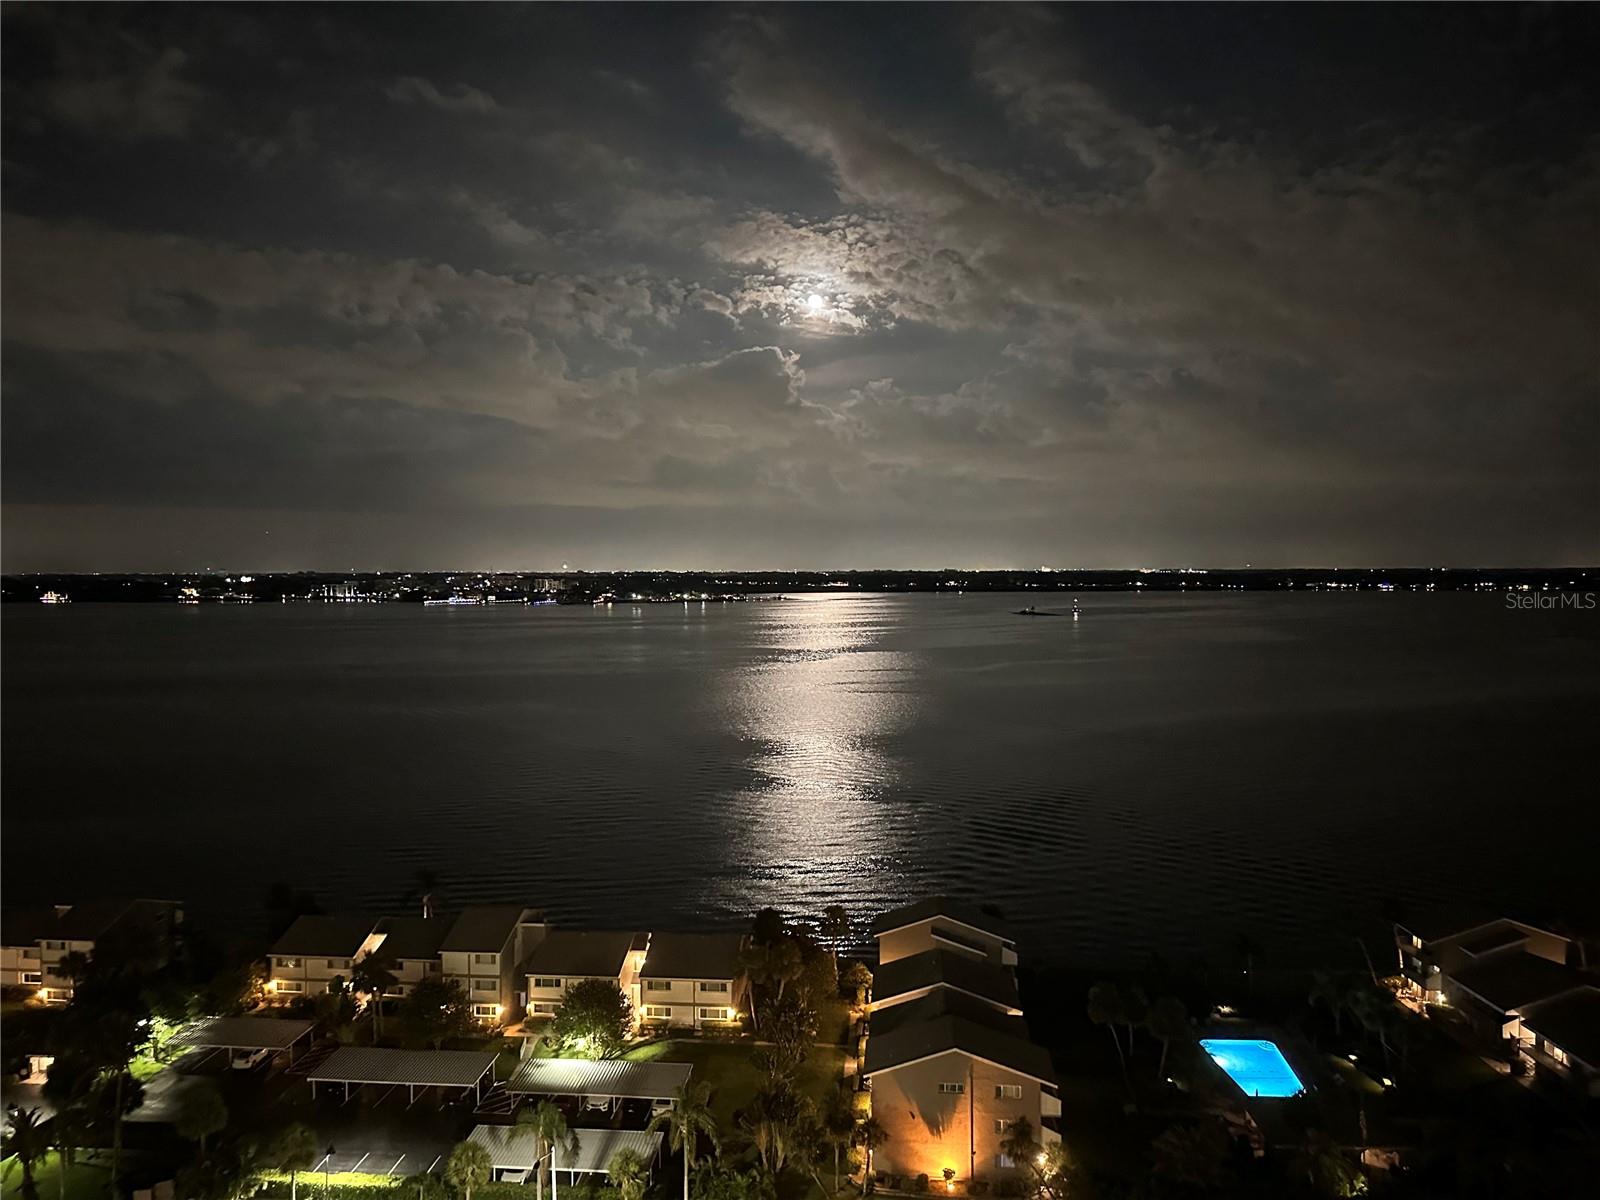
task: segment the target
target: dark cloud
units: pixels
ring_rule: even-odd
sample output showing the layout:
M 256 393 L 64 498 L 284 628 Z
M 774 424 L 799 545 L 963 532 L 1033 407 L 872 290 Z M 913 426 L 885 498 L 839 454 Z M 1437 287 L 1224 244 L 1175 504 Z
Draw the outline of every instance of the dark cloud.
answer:
M 1289 20 L 1239 9 L 1048 11 L 1014 7 L 730 10 L 529 7 L 276 9 L 7 8 L 4 329 L 5 567 L 161 567 L 199 564 L 428 566 L 446 562 L 1098 565 L 1162 562 L 1547 561 L 1594 559 L 1600 429 L 1595 331 L 1600 325 L 1600 146 L 1593 137 L 1595 17 L 1578 9 L 1325 13 Z

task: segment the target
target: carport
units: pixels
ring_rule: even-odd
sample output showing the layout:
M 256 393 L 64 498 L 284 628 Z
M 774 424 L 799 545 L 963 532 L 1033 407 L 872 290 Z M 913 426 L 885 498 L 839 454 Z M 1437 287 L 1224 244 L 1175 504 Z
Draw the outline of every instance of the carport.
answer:
M 692 1064 L 664 1062 L 634 1062 L 622 1060 L 530 1059 L 520 1064 L 506 1086 L 508 1092 L 541 1095 L 602 1096 L 618 1099 L 673 1101 L 679 1089 L 688 1082 L 693 1069 Z
M 313 1026 L 311 1021 L 246 1016 L 211 1018 L 191 1023 L 170 1039 L 168 1046 L 185 1050 L 226 1051 L 231 1055 L 241 1050 L 251 1053 L 266 1052 L 270 1057 L 287 1051 L 293 1063 L 296 1044 L 311 1037 Z
M 570 1131 L 576 1140 L 576 1147 L 570 1153 L 567 1147 L 557 1147 L 552 1160 L 552 1200 L 556 1200 L 558 1176 L 564 1171 L 570 1183 L 576 1182 L 576 1176 L 594 1174 L 609 1175 L 609 1165 L 618 1152 L 631 1151 L 642 1160 L 648 1169 L 653 1170 L 660 1153 L 663 1134 L 654 1132 L 583 1128 Z
M 501 1126 L 475 1125 L 467 1141 L 482 1147 L 489 1154 L 491 1166 L 491 1178 L 499 1182 L 509 1173 L 519 1176 L 519 1181 L 535 1168 L 538 1160 L 538 1137 L 530 1126 Z
M 575 1129 L 570 1131 L 577 1144 L 570 1155 L 565 1147 L 555 1147 L 548 1156 L 552 1158 L 552 1200 L 557 1200 L 557 1177 L 564 1171 L 570 1183 L 581 1174 L 609 1175 L 609 1165 L 616 1154 L 624 1150 L 634 1152 L 652 1171 L 659 1156 L 663 1138 L 662 1133 L 601 1129 Z M 493 1178 L 499 1180 L 510 1174 L 523 1180 L 538 1167 L 538 1140 L 531 1127 L 477 1125 L 467 1139 L 489 1153 Z
M 343 1084 L 346 1103 L 350 1098 L 351 1086 L 369 1085 L 406 1088 L 409 1102 L 414 1102 L 417 1090 L 432 1087 L 470 1092 L 481 1101 L 483 1078 L 492 1072 L 497 1056 L 493 1051 L 421 1051 L 368 1047 L 343 1047 L 306 1074 L 315 1098 L 318 1083 Z

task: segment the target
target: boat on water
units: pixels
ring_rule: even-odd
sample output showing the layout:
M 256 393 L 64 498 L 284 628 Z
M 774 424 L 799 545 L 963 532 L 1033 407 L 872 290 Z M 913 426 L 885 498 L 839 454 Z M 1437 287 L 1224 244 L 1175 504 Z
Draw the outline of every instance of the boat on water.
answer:
M 1013 615 L 1041 617 L 1049 617 L 1059 615 L 1057 613 L 1045 611 L 1040 611 L 1031 606 L 1030 607 L 1015 611 Z

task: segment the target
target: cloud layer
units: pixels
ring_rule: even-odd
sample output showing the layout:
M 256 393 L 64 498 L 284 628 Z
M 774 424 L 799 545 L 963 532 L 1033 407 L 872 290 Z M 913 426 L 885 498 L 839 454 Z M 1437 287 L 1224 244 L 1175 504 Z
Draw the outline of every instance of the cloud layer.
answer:
M 1023 9 L 942 9 L 933 22 L 883 12 L 694 10 L 611 37 L 596 13 L 480 8 L 464 23 L 418 8 L 403 29 L 358 10 L 327 10 L 305 29 L 268 10 L 8 10 L 4 294 L 6 569 L 497 565 L 1137 565 L 1150 563 L 1547 562 L 1596 558 L 1600 148 L 1573 113 L 1595 97 L 1573 51 L 1596 27 L 1578 12 L 1525 17 L 1525 63 L 1493 28 L 1465 32 L 1467 77 L 1435 80 L 1446 109 L 1370 84 L 1372 112 L 1321 113 L 1280 77 L 1285 33 L 1252 27 L 1232 43 L 1238 95 L 1219 100 L 1203 73 L 1147 84 L 1174 51 L 1139 26 Z M 1422 70 L 1398 28 L 1387 70 Z M 1338 73 L 1337 43 L 1304 74 Z

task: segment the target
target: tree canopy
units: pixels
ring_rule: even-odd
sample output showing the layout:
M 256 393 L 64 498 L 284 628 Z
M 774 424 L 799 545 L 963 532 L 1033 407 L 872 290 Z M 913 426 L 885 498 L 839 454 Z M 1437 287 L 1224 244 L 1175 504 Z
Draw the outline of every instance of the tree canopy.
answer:
M 436 977 L 428 977 L 416 984 L 401 1003 L 401 1018 L 409 1036 L 438 1049 L 447 1038 L 465 1035 L 474 1027 L 466 996 L 459 984 Z
M 550 1026 L 549 1037 L 565 1053 L 593 1059 L 613 1058 L 624 1048 L 632 1032 L 633 1016 L 631 1003 L 618 986 L 610 979 L 586 979 L 569 988 Z

